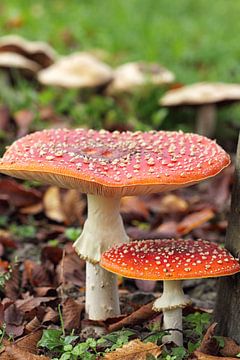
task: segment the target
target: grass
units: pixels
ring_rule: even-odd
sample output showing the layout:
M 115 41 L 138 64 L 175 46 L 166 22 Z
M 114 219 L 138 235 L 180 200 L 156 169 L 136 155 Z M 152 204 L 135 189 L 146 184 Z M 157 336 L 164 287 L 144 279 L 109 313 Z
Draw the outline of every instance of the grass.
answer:
M 239 40 L 240 26 L 239 18 L 240 2 L 235 0 L 220 0 L 216 1 L 198 0 L 109 0 L 100 1 L 96 0 L 83 1 L 75 0 L 38 0 L 2 0 L 0 6 L 0 28 L 1 34 L 17 33 L 32 39 L 44 40 L 48 41 L 62 53 L 67 53 L 77 49 L 101 48 L 111 53 L 110 62 L 116 64 L 130 60 L 160 61 L 175 72 L 179 81 L 186 83 L 202 80 L 235 81 L 240 81 L 240 66 L 239 62 L 240 54 Z

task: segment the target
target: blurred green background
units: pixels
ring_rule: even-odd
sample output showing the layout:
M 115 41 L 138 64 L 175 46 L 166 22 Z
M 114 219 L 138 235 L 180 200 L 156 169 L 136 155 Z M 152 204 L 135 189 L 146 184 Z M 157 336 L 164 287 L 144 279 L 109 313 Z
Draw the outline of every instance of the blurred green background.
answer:
M 113 67 L 125 62 L 135 60 L 155 61 L 164 65 L 176 74 L 176 81 L 184 84 L 207 80 L 215 81 L 240 82 L 240 46 L 239 42 L 240 26 L 240 0 L 220 0 L 214 1 L 198 0 L 69 0 L 0 0 L 0 35 L 18 34 L 32 40 L 46 40 L 61 54 L 68 54 L 77 50 L 101 49 L 105 51 L 104 58 Z M 13 112 L 26 107 L 33 108 L 36 112 L 36 104 L 53 104 L 57 113 L 66 114 L 73 119 L 73 125 L 79 126 L 87 122 L 92 127 L 99 127 L 129 121 L 134 127 L 142 129 L 155 128 L 193 130 L 192 124 L 195 114 L 195 110 L 187 109 L 178 112 L 166 111 L 158 106 L 158 99 L 163 93 L 164 89 L 148 89 L 137 93 L 131 100 L 131 104 L 124 109 L 112 98 L 94 96 L 83 102 L 76 91 L 59 92 L 55 89 L 39 89 L 20 80 L 13 92 L 0 89 L 0 99 L 2 103 L 8 103 Z M 236 139 L 237 131 L 240 125 L 240 108 L 238 104 L 219 111 L 220 124 L 217 135 Z M 36 114 L 36 129 L 42 126 Z

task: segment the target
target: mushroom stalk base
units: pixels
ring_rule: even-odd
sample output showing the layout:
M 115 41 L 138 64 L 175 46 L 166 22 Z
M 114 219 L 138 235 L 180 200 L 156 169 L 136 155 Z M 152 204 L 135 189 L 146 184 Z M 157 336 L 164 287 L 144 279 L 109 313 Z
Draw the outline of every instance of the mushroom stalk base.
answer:
M 117 276 L 99 267 L 98 263 L 102 253 L 115 244 L 119 244 L 130 241 L 125 231 L 120 213 L 120 198 L 105 198 L 100 196 L 88 195 L 88 217 L 86 221 L 81 235 L 74 244 L 75 249 L 79 255 L 87 261 L 86 274 L 86 312 L 90 320 L 104 320 L 109 317 L 116 316 L 120 314 L 118 295 Z
M 164 287 L 162 296 L 154 302 L 153 309 L 156 311 L 163 311 L 163 329 L 177 329 L 172 331 L 170 330 L 170 334 L 163 337 L 163 342 L 172 341 L 179 346 L 183 346 L 182 323 L 182 308 L 192 302 L 188 297 L 184 295 L 182 287 L 182 281 L 174 280 L 170 281 L 164 281 L 163 284 Z
M 120 213 L 120 198 L 107 198 L 100 196 L 92 195 L 88 195 L 88 217 L 86 221 L 81 235 L 74 244 L 75 249 L 80 257 L 94 264 L 98 263 L 100 260 L 102 252 L 106 251 L 109 248 L 116 244 L 119 244 L 130 241 L 125 231 Z
M 91 320 L 104 320 L 107 318 L 116 316 L 120 315 L 120 311 L 118 295 L 117 276 L 103 269 L 98 265 L 94 265 L 88 262 L 87 261 L 86 270 L 87 274 L 86 281 L 86 312 Z

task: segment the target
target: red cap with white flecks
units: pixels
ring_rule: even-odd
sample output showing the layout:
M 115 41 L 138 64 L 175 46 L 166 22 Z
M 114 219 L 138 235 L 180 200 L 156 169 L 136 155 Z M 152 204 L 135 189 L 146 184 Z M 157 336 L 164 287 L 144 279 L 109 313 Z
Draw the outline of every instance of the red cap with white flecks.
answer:
M 184 240 L 165 239 L 161 240 L 153 240 L 135 241 L 111 248 L 102 254 L 100 265 L 107 270 L 121 275 L 126 277 L 149 280 L 181 280 L 194 278 L 203 278 L 223 276 L 234 274 L 240 271 L 240 263 L 225 249 L 220 247 L 216 244 L 201 240 Z
M 25 179 L 33 179 L 67 188 L 78 188 L 83 192 L 108 196 L 119 196 L 143 194 L 175 189 L 176 188 L 189 185 L 213 176 L 217 174 L 231 162 L 227 153 L 215 142 L 205 137 L 195 134 L 179 132 L 154 131 L 146 132 L 110 132 L 103 130 L 98 131 L 83 129 L 50 129 L 28 135 L 18 140 L 11 145 L 0 161 L 0 172 L 13 176 Z

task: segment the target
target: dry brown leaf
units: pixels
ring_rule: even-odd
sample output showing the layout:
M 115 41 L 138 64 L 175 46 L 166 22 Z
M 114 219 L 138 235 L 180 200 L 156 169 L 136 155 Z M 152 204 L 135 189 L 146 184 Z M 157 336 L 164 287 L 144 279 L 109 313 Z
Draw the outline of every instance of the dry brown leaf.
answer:
M 20 276 L 19 271 L 19 266 L 17 265 L 15 265 L 12 270 L 11 277 L 6 283 L 5 288 L 5 296 L 12 300 L 14 300 L 18 299 L 19 294 L 20 290 L 19 285 L 19 280 Z
M 127 344 L 120 348 L 104 356 L 104 359 L 109 360 L 121 360 L 119 359 L 128 360 L 146 360 L 146 358 L 147 354 L 151 354 L 154 356 L 158 356 L 160 355 L 162 351 L 161 347 L 151 342 L 145 343 L 142 342 L 138 339 L 131 341 Z
M 192 354 L 194 354 L 194 360 L 236 360 L 240 358 L 230 357 L 224 357 L 214 356 L 203 353 L 199 351 L 196 351 Z
M 240 345 L 239 345 L 232 339 L 227 337 L 223 337 L 224 341 L 224 347 L 220 349 L 220 354 L 223 356 L 229 357 L 230 356 L 235 356 L 240 353 Z
M 16 300 L 15 304 L 16 304 L 17 309 L 18 309 L 23 312 L 28 312 L 34 309 L 43 303 L 47 303 L 51 301 L 56 299 L 56 297 L 37 297 L 29 296 L 24 299 L 22 300 L 23 299 Z
M 14 120 L 18 127 L 17 138 L 21 137 L 27 134 L 29 130 L 30 125 L 34 119 L 35 115 L 33 114 L 35 113 L 30 110 L 26 109 L 22 109 L 14 113 Z
M 159 201 L 159 205 L 158 212 L 163 213 L 167 213 L 167 214 L 171 213 L 180 212 L 185 212 L 187 211 L 189 206 L 187 202 L 179 196 L 178 196 L 174 194 L 167 194 Z
M 80 304 L 71 298 L 67 298 L 67 300 L 63 303 L 62 308 L 62 312 L 64 327 L 67 330 L 79 329 L 81 324 L 81 314 L 85 307 L 84 304 Z
M 5 359 L 12 360 L 50 360 L 50 358 L 45 356 L 37 355 L 31 353 L 27 351 L 22 349 L 16 345 L 10 345 L 5 348 L 5 353 L 6 353 L 8 357 Z M 0 358 L 2 360 L 1 355 Z M 4 353 L 3 354 L 4 356 Z
M 208 328 L 204 336 L 198 349 L 197 350 L 204 353 L 213 355 L 217 355 L 219 352 L 219 346 L 218 342 L 214 336 L 215 330 L 217 323 L 212 323 Z
M 121 199 L 121 203 L 120 210 L 121 214 L 129 219 L 133 218 L 137 220 L 145 220 L 147 219 L 149 215 L 149 211 L 145 203 L 139 197 L 135 196 L 126 196 Z
M 58 222 L 64 222 L 66 218 L 63 209 L 60 194 L 60 190 L 58 187 L 54 186 L 50 186 L 44 195 L 43 202 L 46 216 L 50 219 L 55 221 Z
M 37 354 L 37 344 L 40 339 L 41 339 L 43 330 L 39 329 L 40 330 L 33 331 L 29 334 L 16 341 L 15 344 L 16 345 L 23 350 L 25 350 L 33 354 Z
M 178 233 L 182 235 L 184 235 L 188 233 L 192 230 L 198 227 L 204 223 L 208 221 L 214 217 L 214 213 L 211 208 L 210 210 L 208 207 L 208 209 L 204 209 L 200 211 L 192 213 L 193 214 L 188 215 L 178 224 L 177 229 Z
M 18 184 L 15 180 L 9 179 L 2 179 L 0 182 L 0 195 L 2 194 L 6 196 L 10 204 L 16 207 L 26 207 L 40 202 L 41 200 L 42 195 L 41 194 L 38 190 L 34 189 L 28 189 L 19 183 Z
M 126 317 L 117 322 L 113 324 L 109 325 L 108 329 L 109 333 L 120 329 L 124 327 L 132 326 L 134 325 L 141 324 L 145 321 L 151 319 L 157 313 L 152 309 L 153 307 L 153 301 L 149 303 L 145 305 L 144 305 Z
M 86 208 L 86 199 L 82 196 L 78 190 L 74 189 L 70 189 L 65 192 L 62 198 L 62 205 L 63 211 L 65 215 L 65 223 L 66 225 L 70 225 L 77 221 L 80 225 L 84 225 L 85 218 L 83 215 Z

